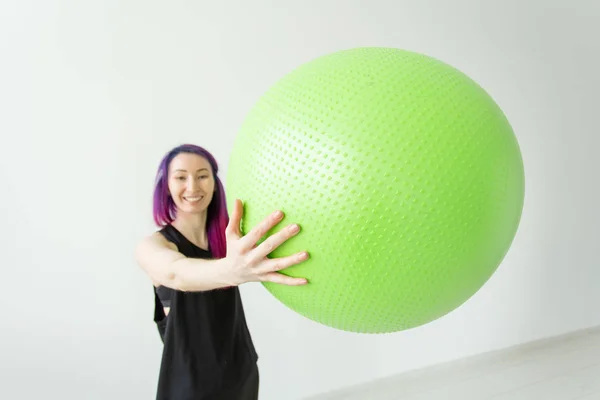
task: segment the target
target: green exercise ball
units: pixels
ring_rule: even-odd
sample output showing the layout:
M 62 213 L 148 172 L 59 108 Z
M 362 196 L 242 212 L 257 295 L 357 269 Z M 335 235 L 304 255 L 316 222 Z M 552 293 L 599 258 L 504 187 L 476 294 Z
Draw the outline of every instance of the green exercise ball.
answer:
M 390 333 L 417 327 L 448 314 L 473 296 L 496 270 L 513 242 L 520 221 L 524 199 L 524 170 L 519 146 L 508 120 L 493 99 L 472 79 L 445 63 L 425 55 L 399 49 L 366 47 L 339 51 L 312 60 L 285 75 L 258 99 L 247 115 L 234 142 L 226 177 L 228 209 L 238 197 L 245 203 L 241 230 L 245 234 L 276 209 L 284 210 L 286 217 L 269 235 L 292 223 L 299 223 L 301 232 L 270 254 L 276 258 L 307 250 L 312 258 L 282 272 L 288 275 L 308 278 L 309 284 L 300 287 L 263 283 L 267 290 L 288 308 L 316 322 L 340 330 L 362 333 Z

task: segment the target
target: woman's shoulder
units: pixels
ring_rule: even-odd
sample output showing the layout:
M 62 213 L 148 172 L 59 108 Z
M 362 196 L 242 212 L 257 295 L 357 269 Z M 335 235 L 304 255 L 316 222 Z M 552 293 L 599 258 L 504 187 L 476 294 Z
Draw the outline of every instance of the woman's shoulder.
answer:
M 165 247 L 177 251 L 177 246 L 174 242 L 170 237 L 167 227 L 164 227 L 152 233 L 141 239 L 142 245 L 149 245 L 154 246 Z

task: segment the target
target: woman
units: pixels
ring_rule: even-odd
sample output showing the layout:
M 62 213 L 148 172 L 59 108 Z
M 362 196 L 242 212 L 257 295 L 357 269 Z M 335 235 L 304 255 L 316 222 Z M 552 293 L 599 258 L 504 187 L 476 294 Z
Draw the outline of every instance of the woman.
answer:
M 306 251 L 281 258 L 267 258 L 268 253 L 299 232 L 297 225 L 290 225 L 257 245 L 260 238 L 281 221 L 283 213 L 274 212 L 243 237 L 239 231 L 243 211 L 241 201 L 236 198 L 230 221 L 227 214 L 224 188 L 218 176 L 218 166 L 213 156 L 203 148 L 188 144 L 174 148 L 166 154 L 159 166 L 154 193 L 154 220 L 161 229 L 142 240 L 136 248 L 136 261 L 154 283 L 155 310 L 154 318 L 164 345 L 157 390 L 157 400 L 257 399 L 259 378 L 257 364 L 258 357 L 248 330 L 238 286 L 247 282 L 271 282 L 289 285 L 302 285 L 307 283 L 305 279 L 285 276 L 278 271 L 302 262 L 308 258 Z

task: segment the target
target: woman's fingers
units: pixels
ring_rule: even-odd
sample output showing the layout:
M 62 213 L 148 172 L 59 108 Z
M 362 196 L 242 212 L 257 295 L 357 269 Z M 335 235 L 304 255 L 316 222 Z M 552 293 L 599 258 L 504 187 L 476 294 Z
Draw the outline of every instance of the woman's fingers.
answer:
M 265 259 L 263 263 L 262 263 L 256 267 L 256 273 L 259 275 L 267 273 L 275 272 L 283 270 L 290 267 L 301 263 L 307 260 L 309 256 L 307 252 L 300 252 L 289 256 L 269 259 L 270 258 Z
M 280 273 L 276 272 L 272 272 L 263 276 L 263 281 L 264 281 L 291 286 L 297 286 L 306 284 L 307 280 L 304 278 L 298 278 L 290 277 Z
M 288 226 L 275 234 L 272 235 L 265 240 L 259 245 L 254 248 L 250 257 L 251 262 L 258 262 L 266 257 L 278 247 L 293 236 L 297 235 L 300 230 L 299 226 L 295 224 Z
M 232 236 L 235 238 L 239 238 L 241 235 L 240 229 L 240 225 L 243 213 L 243 205 L 240 199 L 235 199 L 233 209 L 230 215 L 230 219 L 225 232 L 228 238 Z
M 251 250 L 261 238 L 267 234 L 267 232 L 279 223 L 283 217 L 283 212 L 279 211 L 275 211 L 264 219 L 241 239 L 240 242 L 241 249 L 245 251 Z
M 228 256 L 232 258 L 232 263 L 239 266 L 242 275 L 247 276 L 246 281 L 258 280 L 293 286 L 303 285 L 307 283 L 306 279 L 287 276 L 278 272 L 309 259 L 308 253 L 301 252 L 285 257 L 271 259 L 267 257 L 270 253 L 287 240 L 297 234 L 300 230 L 298 226 L 293 224 L 268 237 L 258 246 L 257 242 L 262 238 L 283 219 L 284 213 L 278 210 L 268 216 L 243 237 L 241 233 L 241 223 L 243 215 L 243 204 L 240 199 L 236 199 L 230 216 L 230 220 L 226 228 L 226 233 L 228 244 Z

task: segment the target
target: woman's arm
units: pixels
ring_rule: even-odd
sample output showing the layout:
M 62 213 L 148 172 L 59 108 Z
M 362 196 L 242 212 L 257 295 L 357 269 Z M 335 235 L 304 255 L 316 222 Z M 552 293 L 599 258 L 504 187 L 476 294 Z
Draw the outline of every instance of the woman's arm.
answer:
M 177 250 L 176 246 L 157 232 L 143 239 L 136 248 L 135 257 L 137 262 L 155 284 L 183 291 L 203 291 L 239 285 L 248 282 L 266 281 L 288 285 L 302 285 L 307 283 L 306 279 L 287 276 L 278 272 L 308 259 L 308 253 L 303 252 L 280 258 L 268 258 L 269 253 L 300 231 L 291 225 L 267 238 L 259 247 L 254 244 L 283 219 L 283 212 L 275 213 L 266 218 L 246 235 L 242 236 L 239 229 L 243 211 L 241 200 L 236 200 L 226 232 L 227 246 L 227 257 L 215 260 L 191 258 L 186 257 Z
M 228 258 L 214 260 L 206 259 L 189 258 L 180 253 L 174 244 L 165 239 L 160 233 L 156 232 L 142 240 L 136 248 L 135 255 L 138 264 L 150 278 L 156 284 L 182 291 L 204 291 L 238 285 L 232 270 L 227 264 Z

